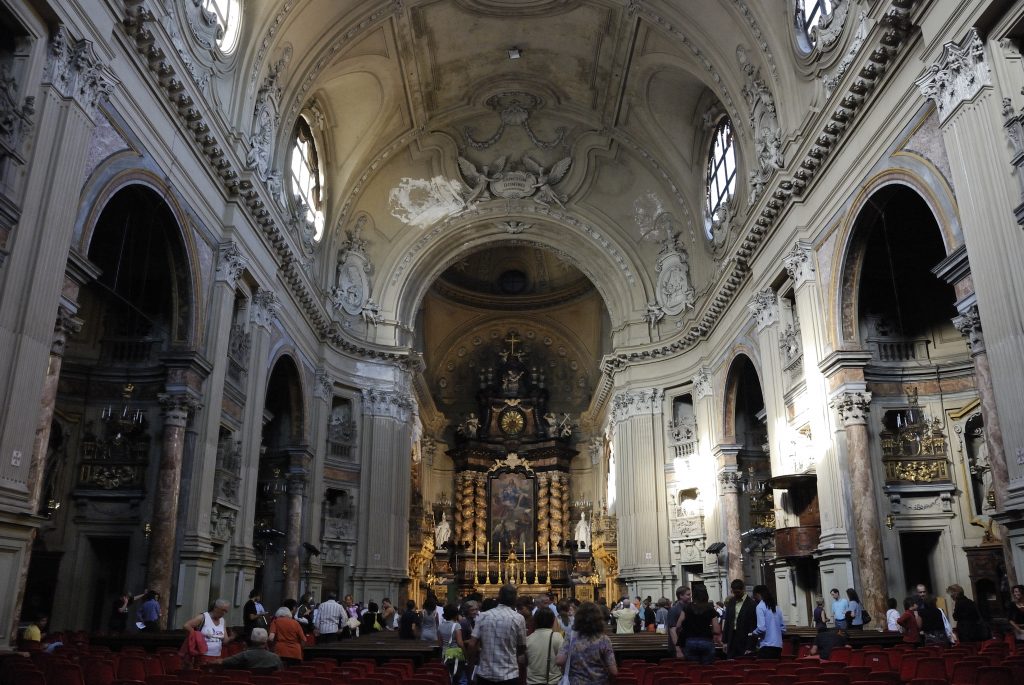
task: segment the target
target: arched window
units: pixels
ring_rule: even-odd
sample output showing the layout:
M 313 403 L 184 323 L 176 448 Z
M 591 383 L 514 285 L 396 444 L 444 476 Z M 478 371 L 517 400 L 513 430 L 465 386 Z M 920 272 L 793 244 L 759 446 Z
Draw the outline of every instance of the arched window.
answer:
M 811 31 L 822 19 L 832 11 L 832 4 L 831 0 L 797 0 L 797 20 L 798 28 L 802 29 L 807 42 L 808 48 L 812 48 L 814 44 L 814 40 Z
M 305 119 L 300 117 L 298 121 L 290 161 L 291 184 L 293 193 L 305 206 L 307 220 L 315 225 L 314 241 L 319 241 L 323 231 L 322 197 L 320 181 L 319 158 L 311 130 Z
M 707 166 L 706 193 L 707 224 L 709 237 L 711 233 L 711 226 L 716 215 L 723 203 L 731 198 L 735 190 L 736 174 L 736 162 L 731 123 L 728 117 L 724 117 L 719 123 L 715 130 L 713 141 L 710 148 Z
M 203 9 L 214 16 L 223 31 L 218 41 L 218 46 L 223 53 L 230 54 L 235 48 L 238 41 L 241 18 L 241 0 L 203 0 Z

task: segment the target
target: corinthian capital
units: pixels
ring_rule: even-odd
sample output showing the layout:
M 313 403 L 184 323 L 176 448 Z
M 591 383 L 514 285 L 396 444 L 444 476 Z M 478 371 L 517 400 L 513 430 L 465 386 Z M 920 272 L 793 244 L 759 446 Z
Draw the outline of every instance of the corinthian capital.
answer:
M 664 396 L 664 390 L 657 388 L 627 390 L 614 395 L 612 407 L 613 420 L 617 423 L 636 416 L 641 416 L 661 413 L 662 403 Z
M 990 69 L 985 59 L 984 45 L 976 30 L 972 28 L 960 44 L 949 42 L 944 45 L 939 60 L 926 71 L 916 82 L 922 95 L 926 98 L 934 101 L 939 115 L 940 123 L 944 123 L 960 104 L 975 97 L 985 86 L 991 85 Z
M 280 306 L 280 301 L 273 290 L 269 289 L 259 288 L 255 294 L 252 301 L 251 319 L 255 324 L 268 330 L 272 323 L 277 317 Z
M 75 316 L 66 306 L 60 304 L 54 327 L 54 336 L 51 345 L 51 354 L 58 356 L 63 356 L 68 337 L 77 333 L 82 329 L 83 321 Z
M 737 471 L 721 471 L 718 475 L 718 479 L 722 489 L 723 494 L 737 494 L 742 488 L 744 481 L 742 474 Z
M 985 345 L 981 322 L 980 315 L 977 305 L 971 305 L 958 316 L 953 318 L 952 322 L 957 329 L 966 339 L 972 354 L 982 354 L 985 350 Z
M 407 421 L 410 417 L 413 404 L 412 398 L 407 393 L 391 390 L 384 390 L 371 388 L 362 390 L 363 410 L 363 415 L 388 417 L 403 421 Z
M 185 427 L 190 417 L 203 406 L 193 395 L 185 393 L 161 393 L 156 396 L 163 410 L 165 426 Z
M 756 323 L 757 329 L 759 332 L 771 325 L 777 323 L 779 311 L 777 294 L 770 288 L 765 288 L 757 293 L 750 301 L 747 306 Z
M 871 398 L 871 392 L 847 392 L 836 396 L 832 402 L 833 408 L 837 411 L 844 426 L 865 425 L 868 417 Z
M 693 388 L 693 397 L 695 402 L 712 395 L 712 386 L 711 379 L 706 369 L 701 368 L 692 380 Z
M 233 289 L 237 286 L 237 281 L 248 265 L 248 261 L 241 253 L 236 243 L 229 242 L 221 245 L 216 270 L 216 281 L 225 283 Z
M 64 26 L 60 25 L 51 38 L 46 62 L 44 82 L 49 83 L 61 96 L 75 100 L 91 119 L 95 119 L 100 103 L 108 99 L 113 90 L 114 78 L 96 56 L 92 42 L 85 40 L 75 40 Z
M 783 259 L 784 268 L 792 279 L 797 287 L 810 280 L 814 280 L 816 269 L 814 264 L 813 255 L 809 246 L 801 242 L 797 242 L 793 250 L 786 255 Z

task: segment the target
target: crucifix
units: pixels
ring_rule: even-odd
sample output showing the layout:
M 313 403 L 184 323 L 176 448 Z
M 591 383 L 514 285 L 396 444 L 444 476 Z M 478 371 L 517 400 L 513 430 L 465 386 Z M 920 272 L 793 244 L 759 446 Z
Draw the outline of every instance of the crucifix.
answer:
M 516 332 L 511 331 L 509 337 L 504 340 L 510 344 L 510 350 L 506 353 L 502 353 L 501 355 L 503 359 L 512 358 L 521 359 L 524 353 L 522 351 L 518 352 L 515 351 L 515 344 L 523 341 L 518 336 Z

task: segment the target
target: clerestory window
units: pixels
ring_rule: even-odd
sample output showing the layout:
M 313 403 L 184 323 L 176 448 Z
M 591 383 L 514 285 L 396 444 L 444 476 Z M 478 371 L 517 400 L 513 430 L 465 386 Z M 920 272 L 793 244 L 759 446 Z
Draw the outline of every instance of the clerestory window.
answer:
M 203 0 L 203 9 L 215 17 L 221 29 L 221 33 L 217 43 L 219 49 L 226 54 L 230 54 L 237 46 L 241 22 L 241 0 Z
M 314 241 L 319 241 L 323 233 L 322 192 L 320 178 L 319 157 L 311 130 L 305 119 L 300 117 L 296 127 L 296 133 L 290 159 L 290 171 L 292 192 L 304 206 L 306 220 L 315 226 Z
M 711 236 L 711 226 L 722 205 L 732 197 L 735 190 L 736 178 L 736 160 L 731 122 L 728 117 L 723 117 L 716 127 L 709 153 L 707 165 L 706 190 L 706 203 L 708 235 Z

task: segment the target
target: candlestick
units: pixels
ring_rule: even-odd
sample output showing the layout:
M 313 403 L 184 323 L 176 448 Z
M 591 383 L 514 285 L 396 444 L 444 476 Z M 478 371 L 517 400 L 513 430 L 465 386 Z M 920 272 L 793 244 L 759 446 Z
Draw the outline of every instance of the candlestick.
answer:
M 502 584 L 502 565 L 501 544 L 500 539 L 497 546 L 498 576 L 498 585 Z
M 488 540 L 486 547 L 486 566 L 485 570 L 486 576 L 485 585 L 490 585 L 490 569 L 489 565 L 490 549 L 490 540 Z
M 474 573 L 473 584 L 475 585 L 479 583 L 478 576 L 478 540 L 474 539 Z
M 547 551 L 546 577 L 546 581 L 549 587 L 551 586 L 551 573 L 550 566 L 551 544 L 549 540 Z
M 535 541 L 535 570 L 533 584 L 537 584 L 539 581 L 539 542 Z
M 522 543 L 522 583 L 526 585 L 526 571 L 527 565 L 526 548 L 525 537 Z

